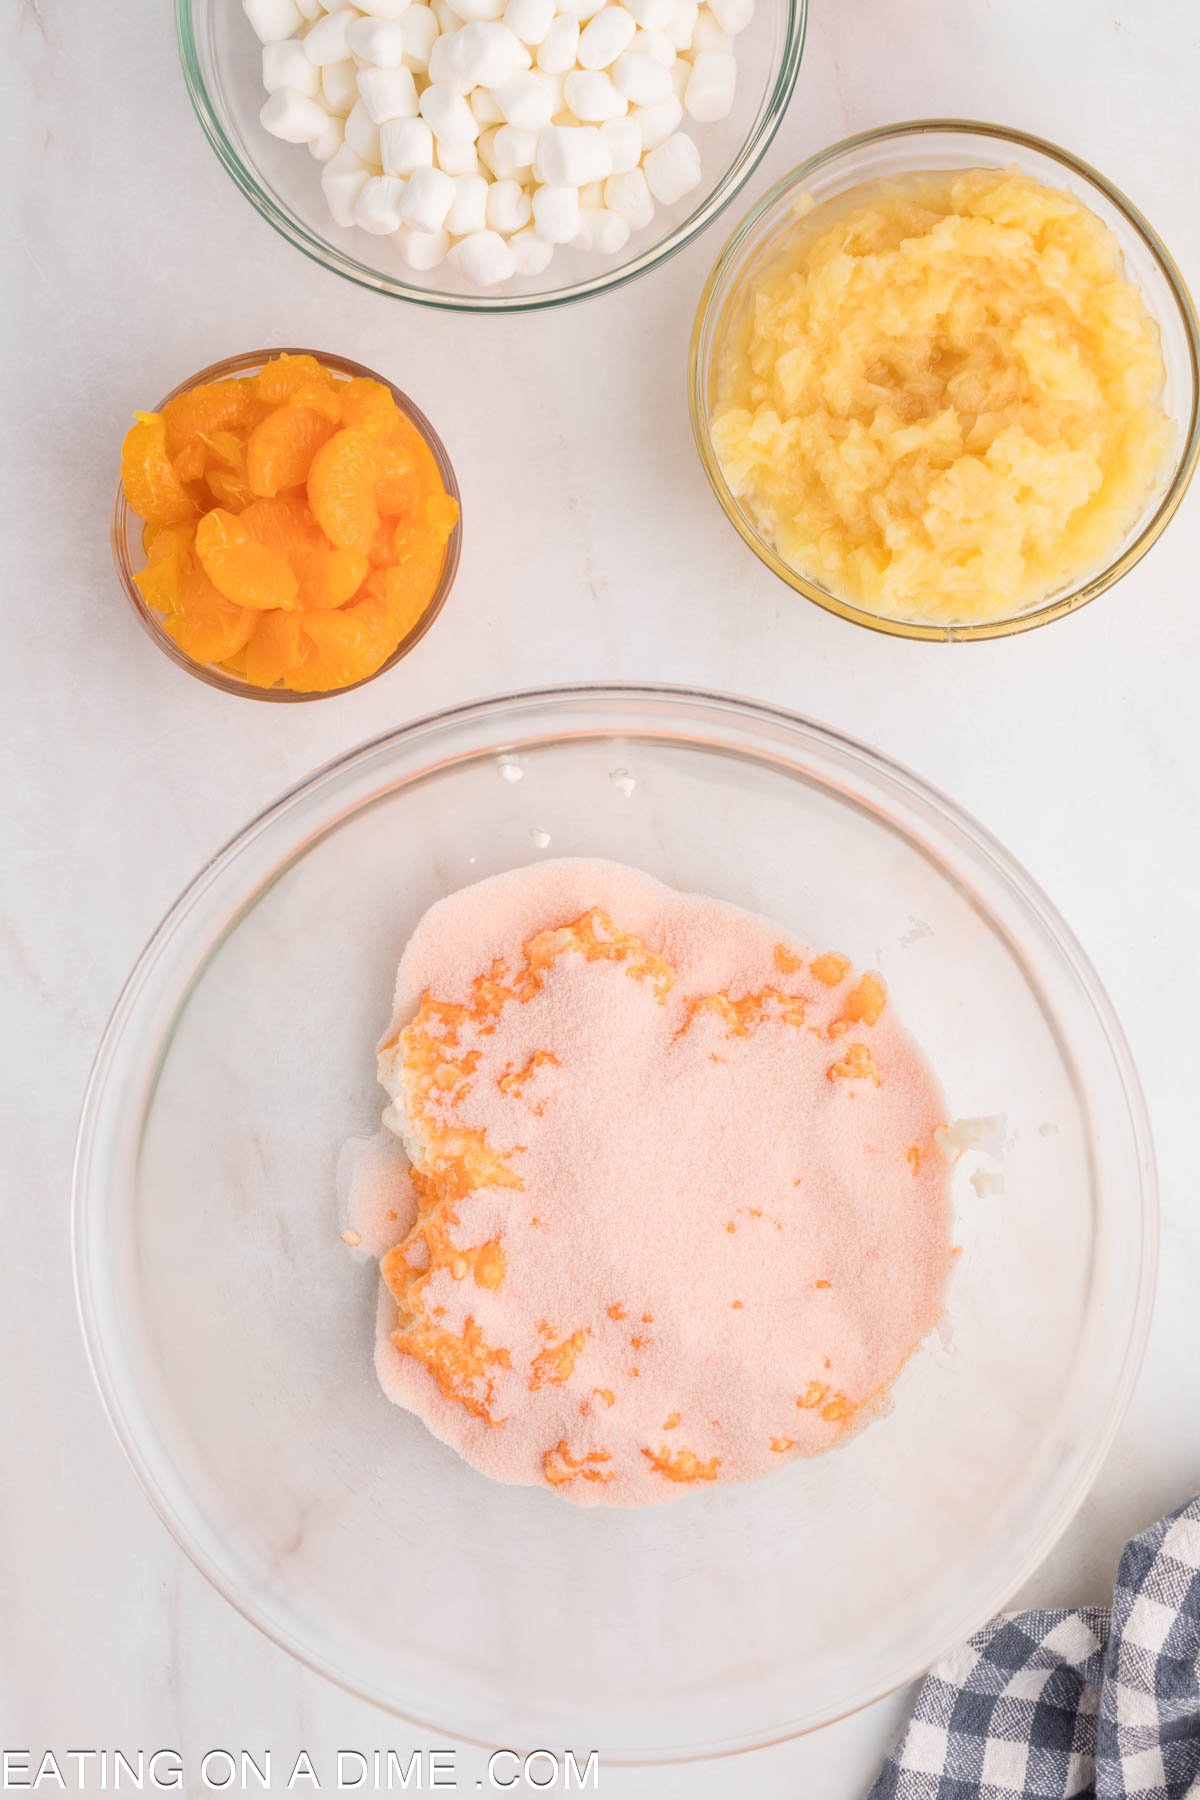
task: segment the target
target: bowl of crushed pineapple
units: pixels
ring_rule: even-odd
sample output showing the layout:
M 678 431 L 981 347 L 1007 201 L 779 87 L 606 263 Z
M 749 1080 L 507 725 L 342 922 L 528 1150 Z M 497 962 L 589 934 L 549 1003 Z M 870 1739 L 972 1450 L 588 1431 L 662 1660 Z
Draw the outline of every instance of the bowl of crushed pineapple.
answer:
M 760 201 L 725 245 L 703 293 L 692 337 L 690 377 L 692 424 L 704 470 L 729 520 L 765 564 L 799 593 L 845 619 L 912 640 L 959 641 L 1011 635 L 1069 614 L 1107 589 L 1147 553 L 1180 505 L 1200 452 L 1200 331 L 1186 284 L 1158 235 L 1126 197 L 1094 169 L 1050 143 L 995 126 L 948 119 L 900 124 L 845 140 L 793 170 Z
M 312 700 L 356 688 L 392 667 L 412 650 L 436 619 L 453 584 L 461 552 L 461 511 L 458 484 L 445 449 L 427 418 L 399 389 L 359 364 L 325 352 L 293 349 L 245 352 L 198 372 L 149 412 L 138 412 L 124 439 L 111 537 L 118 574 L 139 621 L 171 660 L 212 686 L 239 696 L 286 702 Z

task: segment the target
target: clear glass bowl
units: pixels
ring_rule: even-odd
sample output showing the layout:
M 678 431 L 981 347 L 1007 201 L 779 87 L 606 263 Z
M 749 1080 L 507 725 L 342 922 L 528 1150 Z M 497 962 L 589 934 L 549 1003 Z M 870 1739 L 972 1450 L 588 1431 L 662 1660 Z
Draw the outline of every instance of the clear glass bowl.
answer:
M 659 208 L 651 225 L 634 235 L 619 261 L 561 247 L 544 275 L 507 282 L 495 290 L 482 290 L 462 281 L 447 263 L 426 275 L 406 269 L 391 241 L 333 223 L 320 186 L 320 167 L 303 147 L 278 142 L 262 128 L 261 46 L 235 0 L 175 0 L 176 26 L 186 85 L 201 124 L 221 163 L 256 210 L 290 242 L 326 268 L 384 294 L 451 310 L 506 313 L 557 304 L 612 289 L 660 264 L 706 227 L 748 179 L 772 140 L 794 88 L 803 49 L 808 0 L 759 0 L 752 23 L 737 39 L 738 73 L 735 103 L 729 118 L 695 130 L 703 171 L 702 185 L 675 206 Z
M 1147 553 L 1180 505 L 1200 456 L 1200 326 L 1184 279 L 1162 241 L 1129 199 L 1095 169 L 1052 143 L 991 124 L 932 118 L 885 127 L 846 139 L 810 159 L 774 185 L 739 225 L 718 257 L 701 297 L 691 338 L 689 387 L 693 434 L 709 482 L 733 526 L 766 565 L 798 593 L 843 618 L 881 632 L 911 639 L 958 642 L 1007 636 L 1052 621 L 1083 606 L 1117 581 Z M 787 563 L 727 486 L 710 435 L 716 368 L 751 277 L 774 257 L 795 223 L 796 200 L 807 194 L 819 205 L 865 184 L 919 172 L 1010 167 L 1073 194 L 1114 230 L 1128 270 L 1159 326 L 1166 373 L 1165 408 L 1178 425 L 1175 461 L 1162 491 L 1151 497 L 1115 557 L 1087 578 L 1016 615 L 979 624 L 948 625 L 887 618 L 854 606 Z
M 1027 876 L 976 824 L 910 774 L 851 741 L 776 709 L 715 695 L 647 687 L 558 689 L 467 705 L 384 736 L 330 765 L 255 820 L 199 874 L 139 960 L 102 1041 L 83 1111 L 73 1188 L 76 1273 L 86 1343 L 114 1427 L 154 1506 L 196 1564 L 245 1615 L 312 1667 L 429 1729 L 484 1742 L 599 1748 L 614 1763 L 731 1753 L 820 1726 L 912 1678 L 1001 1607 L 1066 1526 L 1106 1455 L 1139 1365 L 1151 1305 L 1157 1228 L 1152 1152 L 1137 1079 L 1108 1001 L 1070 933 Z M 371 1366 L 378 1273 L 339 1243 L 338 1152 L 380 1120 L 373 1045 L 389 1016 L 396 961 L 419 915 L 447 891 L 546 854 L 612 857 L 770 915 L 799 935 L 883 968 L 902 1014 L 940 1070 L 954 1116 L 1005 1115 L 1004 1193 L 975 1193 L 976 1153 L 955 1174 L 957 1261 L 945 1327 L 899 1378 L 891 1412 L 831 1455 L 643 1511 L 572 1508 L 545 1491 L 491 1484 L 382 1396 Z
M 241 353 L 204 368 L 170 391 L 153 410 L 161 411 L 169 401 L 201 384 L 256 374 L 268 360 L 283 355 L 310 356 L 341 377 L 367 377 L 388 387 L 398 407 L 426 440 L 437 464 L 446 492 L 459 503 L 459 517 L 450 536 L 437 588 L 420 618 L 379 668 L 361 681 L 338 688 L 312 692 L 295 692 L 279 684 L 269 689 L 257 686 L 218 666 L 201 664 L 190 658 L 166 632 L 161 616 L 146 603 L 134 577 L 148 563 L 143 544 L 143 522 L 129 509 L 122 482 L 118 482 L 111 529 L 111 543 L 116 569 L 127 597 L 141 625 L 172 661 L 209 685 L 228 693 L 256 700 L 291 704 L 324 699 L 349 693 L 386 673 L 411 652 L 433 625 L 453 585 L 461 557 L 462 535 L 461 496 L 453 466 L 438 434 L 418 407 L 386 378 L 363 365 L 323 351 L 288 346 Z

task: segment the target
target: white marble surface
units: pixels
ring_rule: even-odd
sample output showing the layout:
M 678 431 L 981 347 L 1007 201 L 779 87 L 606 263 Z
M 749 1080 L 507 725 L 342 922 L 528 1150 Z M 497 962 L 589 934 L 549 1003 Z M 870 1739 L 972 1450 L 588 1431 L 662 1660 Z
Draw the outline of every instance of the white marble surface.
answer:
M 12 0 L 0 19 L 11 179 L 4 248 L 5 474 L 3 705 L 12 762 L 4 858 L 6 1252 L 1 1263 L 0 1744 L 274 1748 L 276 1754 L 426 1742 L 293 1664 L 212 1593 L 157 1523 L 111 1437 L 86 1371 L 75 1319 L 66 1221 L 69 1162 L 77 1107 L 94 1044 L 128 965 L 180 887 L 249 815 L 324 759 L 393 724 L 463 697 L 562 678 L 635 677 L 719 685 L 782 703 L 863 737 L 949 790 L 1015 850 L 1066 913 L 1110 988 L 1139 1060 L 1157 1132 L 1165 1247 L 1146 1370 L 1106 1470 L 1028 1594 L 1048 1601 L 1101 1600 L 1126 1534 L 1200 1485 L 1200 1367 L 1195 1334 L 1200 1248 L 1195 1139 L 1200 762 L 1197 710 L 1199 492 L 1149 559 L 1120 589 L 1072 620 L 1012 642 L 945 650 L 863 634 L 797 601 L 758 566 L 716 511 L 691 448 L 683 384 L 692 305 L 723 233 L 720 225 L 656 275 L 597 303 L 505 322 L 439 317 L 359 292 L 291 252 L 251 211 L 216 164 L 187 107 L 163 0 Z M 452 450 L 472 512 L 468 546 L 454 598 L 433 635 L 398 672 L 361 692 L 303 709 L 255 707 L 191 683 L 143 639 L 116 586 L 106 544 L 116 450 L 131 409 L 221 353 L 280 341 L 334 347 L 388 372 L 432 413 Z M 850 130 L 935 111 L 1003 120 L 1056 137 L 1098 164 L 1141 203 L 1187 270 L 1200 268 L 1200 130 L 1193 105 L 1200 18 L 1190 0 L 818 0 L 792 109 L 746 200 L 796 160 Z M 831 1730 L 733 1763 L 604 1775 L 608 1795 L 848 1799 L 862 1794 L 905 1709 L 899 1696 Z M 461 1791 L 474 1791 L 481 1759 L 462 1753 Z

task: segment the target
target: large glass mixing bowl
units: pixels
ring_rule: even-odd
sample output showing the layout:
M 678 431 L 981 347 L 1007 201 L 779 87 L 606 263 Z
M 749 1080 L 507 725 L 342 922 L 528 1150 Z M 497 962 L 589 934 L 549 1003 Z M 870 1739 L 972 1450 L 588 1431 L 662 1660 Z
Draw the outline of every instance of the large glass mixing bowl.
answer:
M 422 1725 L 484 1742 L 599 1749 L 612 1761 L 710 1755 L 767 1743 L 832 1720 L 912 1677 L 1002 1606 L 1066 1526 L 1102 1462 L 1135 1377 L 1151 1306 L 1156 1218 L 1151 1147 L 1135 1074 L 1109 1003 L 1068 930 L 1030 880 L 980 828 L 914 777 L 850 740 L 776 709 L 716 695 L 646 687 L 557 689 L 467 705 L 398 730 L 338 760 L 256 819 L 204 869 L 161 926 L 130 978 L 101 1045 L 85 1105 L 74 1180 L 77 1282 L 87 1344 L 116 1431 L 155 1506 L 189 1556 L 245 1615 L 312 1667 Z M 954 1117 L 1004 1116 L 984 1134 L 1003 1155 L 967 1151 L 955 1169 L 957 1259 L 945 1327 L 901 1375 L 889 1413 L 828 1456 L 644 1511 L 572 1508 L 548 1492 L 493 1485 L 382 1396 L 371 1367 L 377 1274 L 339 1243 L 338 1159 L 347 1138 L 372 1134 L 382 1108 L 373 1059 L 404 940 L 430 902 L 468 882 L 549 854 L 611 857 L 772 916 L 800 937 L 883 969 L 900 1011 L 940 1072 Z

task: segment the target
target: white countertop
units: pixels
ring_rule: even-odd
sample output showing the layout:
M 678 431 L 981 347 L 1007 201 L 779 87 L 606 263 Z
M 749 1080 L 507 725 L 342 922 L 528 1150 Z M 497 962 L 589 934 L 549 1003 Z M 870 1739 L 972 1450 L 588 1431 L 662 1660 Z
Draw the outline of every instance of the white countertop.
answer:
M 96 1040 L 128 966 L 181 886 L 251 814 L 327 758 L 401 721 L 470 696 L 563 679 L 640 678 L 720 686 L 782 704 L 861 737 L 949 791 L 1015 851 L 1062 909 L 1107 983 L 1139 1061 L 1157 1135 L 1165 1223 L 1160 1290 L 1145 1371 L 1111 1457 L 1088 1502 L 1026 1595 L 1048 1602 L 1104 1601 L 1126 1535 L 1200 1486 L 1200 1358 L 1195 1351 L 1200 1242 L 1194 1115 L 1200 1006 L 1196 890 L 1200 884 L 1199 491 L 1157 549 L 1120 588 L 1074 618 L 1011 642 L 954 648 L 902 644 L 852 628 L 797 600 L 758 565 L 717 511 L 691 446 L 683 378 L 692 307 L 727 224 L 793 162 L 850 131 L 933 112 L 995 119 L 1052 136 L 1097 164 L 1139 202 L 1192 276 L 1200 269 L 1200 126 L 1194 106 L 1200 15 L 1189 0 L 818 0 L 791 112 L 764 164 L 724 221 L 659 272 L 601 301 L 506 321 L 439 316 L 363 293 L 292 252 L 248 207 L 215 162 L 186 103 L 165 0 L 24 0 L 0 21 L 16 165 L 4 259 L 5 360 L 4 719 L 18 762 L 5 837 L 6 1250 L 1 1271 L 0 1746 L 273 1749 L 276 1757 L 432 1743 L 307 1673 L 245 1623 L 196 1574 L 151 1513 L 108 1428 L 86 1369 L 75 1317 L 68 1244 L 68 1174 L 77 1107 Z M 450 447 L 472 514 L 458 586 L 439 625 L 409 662 L 366 690 L 309 708 L 250 706 L 186 679 L 142 637 L 115 582 L 107 541 L 117 447 L 131 410 L 222 353 L 279 342 L 336 348 L 388 373 L 429 411 Z M 816 1736 L 729 1763 L 603 1775 L 609 1796 L 845 1800 L 863 1794 L 906 1709 L 899 1696 Z M 483 1757 L 462 1751 L 459 1790 L 474 1792 Z

